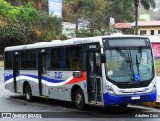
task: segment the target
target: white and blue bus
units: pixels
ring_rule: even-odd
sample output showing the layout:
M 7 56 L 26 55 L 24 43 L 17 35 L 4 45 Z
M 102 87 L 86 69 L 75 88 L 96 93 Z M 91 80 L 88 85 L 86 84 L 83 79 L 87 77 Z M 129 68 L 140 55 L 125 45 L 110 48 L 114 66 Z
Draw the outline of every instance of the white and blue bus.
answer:
M 17 93 L 24 94 L 27 101 L 31 101 L 33 96 L 43 97 L 67 101 L 73 101 L 78 109 L 83 109 L 86 104 L 105 107 L 111 105 L 126 106 L 131 103 L 151 102 L 156 100 L 156 84 L 154 64 L 151 46 L 149 39 L 147 37 L 137 36 L 128 36 L 121 35 L 117 36 L 109 36 L 85 38 L 81 38 L 71 39 L 63 41 L 43 42 L 32 44 L 9 47 L 5 47 L 5 66 L 4 68 L 5 88 L 13 92 Z

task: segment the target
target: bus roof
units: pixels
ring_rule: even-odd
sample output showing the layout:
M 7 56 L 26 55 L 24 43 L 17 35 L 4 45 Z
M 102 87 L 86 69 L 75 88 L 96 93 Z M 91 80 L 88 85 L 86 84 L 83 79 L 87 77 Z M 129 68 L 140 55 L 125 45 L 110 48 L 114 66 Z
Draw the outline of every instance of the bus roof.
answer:
M 132 35 L 110 35 L 108 36 L 99 36 L 95 37 L 83 38 L 77 38 L 71 39 L 60 41 L 61 40 L 56 40 L 49 42 L 39 42 L 32 44 L 20 45 L 16 46 L 6 47 L 4 51 L 9 51 L 20 50 L 27 49 L 42 48 L 51 47 L 60 46 L 75 45 L 87 43 L 98 42 L 101 44 L 102 44 L 102 39 L 105 38 L 112 38 L 127 37 L 140 37 L 147 38 L 146 36 Z

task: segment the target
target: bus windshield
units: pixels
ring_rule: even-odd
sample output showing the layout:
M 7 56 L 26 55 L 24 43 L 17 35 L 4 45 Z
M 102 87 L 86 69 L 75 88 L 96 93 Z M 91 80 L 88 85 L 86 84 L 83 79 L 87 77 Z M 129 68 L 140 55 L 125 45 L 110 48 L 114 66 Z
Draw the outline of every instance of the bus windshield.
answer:
M 151 79 L 154 75 L 154 69 L 152 56 L 151 51 L 151 49 L 148 49 L 140 47 L 138 48 L 137 46 L 137 49 L 123 49 L 117 48 L 110 50 L 105 50 L 106 62 L 105 66 L 106 70 L 106 77 L 115 82 L 125 82 L 142 81 L 147 81 Z

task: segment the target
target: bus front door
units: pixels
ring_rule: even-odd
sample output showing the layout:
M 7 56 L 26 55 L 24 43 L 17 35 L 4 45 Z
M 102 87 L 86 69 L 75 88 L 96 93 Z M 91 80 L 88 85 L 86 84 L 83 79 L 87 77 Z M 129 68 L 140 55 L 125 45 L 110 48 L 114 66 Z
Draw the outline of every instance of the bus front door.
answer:
M 88 95 L 89 103 L 94 104 L 102 104 L 102 81 L 101 66 L 100 52 L 94 51 L 89 51 L 87 54 L 87 75 Z
M 47 84 L 46 86 L 47 80 L 47 67 L 46 58 L 47 54 L 39 54 L 38 57 L 38 72 L 39 86 L 39 92 L 40 96 L 48 96 L 47 91 L 48 93 L 47 88 Z
M 14 92 L 20 92 L 20 84 L 19 75 L 20 69 L 19 71 L 20 67 L 19 69 L 20 63 L 20 56 L 18 55 L 14 55 L 13 58 L 13 82 L 14 88 Z

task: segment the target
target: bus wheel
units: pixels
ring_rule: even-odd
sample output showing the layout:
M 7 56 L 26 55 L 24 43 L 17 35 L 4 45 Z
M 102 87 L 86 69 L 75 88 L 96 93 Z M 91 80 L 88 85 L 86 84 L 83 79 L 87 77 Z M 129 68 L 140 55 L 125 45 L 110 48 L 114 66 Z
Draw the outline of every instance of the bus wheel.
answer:
M 77 109 L 82 110 L 85 108 L 85 104 L 84 97 L 83 93 L 81 89 L 77 89 L 75 93 L 75 104 Z
M 28 83 L 25 87 L 25 95 L 26 101 L 31 102 L 32 100 L 32 93 L 31 88 L 29 84 Z

